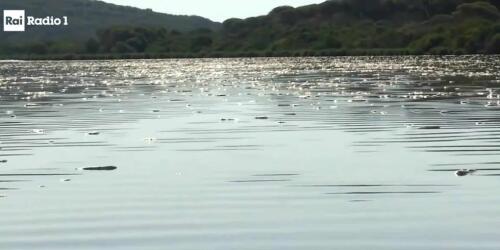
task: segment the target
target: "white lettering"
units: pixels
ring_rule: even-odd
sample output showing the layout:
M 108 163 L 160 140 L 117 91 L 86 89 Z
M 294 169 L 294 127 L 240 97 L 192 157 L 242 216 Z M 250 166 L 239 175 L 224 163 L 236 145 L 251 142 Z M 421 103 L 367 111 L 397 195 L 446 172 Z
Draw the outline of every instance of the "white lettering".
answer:
M 65 15 L 62 19 L 57 17 L 52 16 L 48 16 L 43 18 L 37 18 L 32 16 L 28 16 L 27 19 L 27 25 L 32 26 L 53 26 L 68 25 L 68 19 Z
M 21 32 L 25 31 L 24 19 L 25 17 L 25 11 L 23 10 L 4 10 L 3 12 L 4 16 L 3 21 L 3 30 L 7 32 Z
M 53 16 L 39 17 L 29 16 L 25 16 L 25 10 L 4 10 L 4 17 L 3 21 L 4 25 L 4 31 L 21 31 L 21 32 L 25 31 L 25 20 L 27 26 L 62 26 L 60 25 L 69 26 L 69 20 L 67 16 L 57 17 Z
M 27 23 L 28 27 L 30 25 L 36 25 L 34 24 L 35 18 L 31 16 L 28 16 L 27 19 Z

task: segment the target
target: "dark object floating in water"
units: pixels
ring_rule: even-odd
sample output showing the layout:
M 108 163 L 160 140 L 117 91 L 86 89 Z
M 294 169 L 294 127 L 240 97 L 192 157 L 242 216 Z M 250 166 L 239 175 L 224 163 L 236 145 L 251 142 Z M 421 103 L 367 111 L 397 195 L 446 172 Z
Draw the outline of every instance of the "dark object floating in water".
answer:
M 153 109 L 152 112 L 154 113 L 158 113 L 161 111 L 158 109 Z
M 0 163 L 7 163 L 9 161 L 5 160 L 0 160 Z
M 92 136 L 96 136 L 100 134 L 100 132 L 94 131 L 90 132 L 87 133 L 87 134 Z
M 428 130 L 434 130 L 441 129 L 441 127 L 439 126 L 421 126 L 423 127 L 419 127 L 419 129 Z
M 470 169 L 460 169 L 462 170 L 457 170 L 455 173 L 456 176 L 462 177 L 473 174 L 478 170 Z
M 284 113 L 286 114 L 284 115 L 293 116 L 298 115 L 295 113 Z
M 255 117 L 255 119 L 260 120 L 266 120 L 270 118 L 266 116 L 257 116 L 259 117 Z
M 112 171 L 117 169 L 117 167 L 115 166 L 103 166 L 101 167 L 89 167 L 81 168 L 81 170 L 88 171 Z
M 236 121 L 236 119 L 234 118 L 222 118 L 219 120 L 224 121 Z

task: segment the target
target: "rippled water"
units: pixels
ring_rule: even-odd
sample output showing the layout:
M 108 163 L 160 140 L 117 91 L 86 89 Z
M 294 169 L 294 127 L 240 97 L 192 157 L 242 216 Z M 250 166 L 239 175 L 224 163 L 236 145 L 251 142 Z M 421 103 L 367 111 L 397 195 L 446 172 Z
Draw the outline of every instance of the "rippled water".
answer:
M 79 62 L 0 62 L 0 249 L 382 249 L 500 249 L 500 155 L 500 56 L 466 56 L 461 57 L 374 57 L 178 60 L 93 61 Z M 461 178 L 454 175 L 460 169 L 478 170 Z M 82 168 L 107 166 L 112 167 L 83 170 Z

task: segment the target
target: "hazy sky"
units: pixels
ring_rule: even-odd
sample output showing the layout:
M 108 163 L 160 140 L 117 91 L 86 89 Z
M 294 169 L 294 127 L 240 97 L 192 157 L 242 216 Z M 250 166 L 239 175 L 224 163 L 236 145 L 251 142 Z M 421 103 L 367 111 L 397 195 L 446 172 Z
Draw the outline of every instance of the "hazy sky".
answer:
M 179 0 L 175 1 L 155 0 L 105 0 L 103 1 L 121 5 L 132 6 L 142 8 L 150 8 L 158 12 L 162 12 L 172 14 L 178 14 L 197 15 L 209 18 L 215 21 L 223 21 L 232 17 L 244 18 L 254 16 L 266 14 L 275 7 L 284 5 L 297 6 L 323 2 L 326 0 Z

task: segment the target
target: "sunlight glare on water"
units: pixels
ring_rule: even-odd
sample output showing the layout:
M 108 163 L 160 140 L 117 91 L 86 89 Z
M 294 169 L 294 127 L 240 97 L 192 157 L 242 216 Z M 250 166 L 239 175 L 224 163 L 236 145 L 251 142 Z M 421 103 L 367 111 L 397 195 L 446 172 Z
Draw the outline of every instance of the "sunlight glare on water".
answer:
M 500 61 L 498 56 L 462 56 L 458 57 L 375 57 L 224 59 L 98 61 L 0 62 L 0 249 L 145 249 L 485 249 L 499 249 L 500 165 Z

